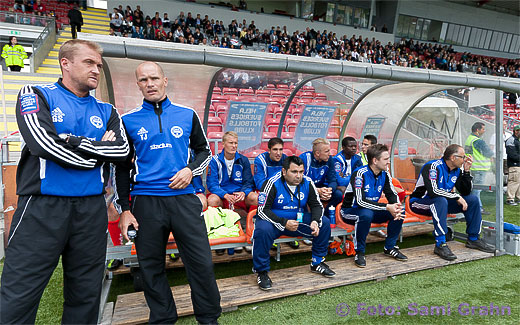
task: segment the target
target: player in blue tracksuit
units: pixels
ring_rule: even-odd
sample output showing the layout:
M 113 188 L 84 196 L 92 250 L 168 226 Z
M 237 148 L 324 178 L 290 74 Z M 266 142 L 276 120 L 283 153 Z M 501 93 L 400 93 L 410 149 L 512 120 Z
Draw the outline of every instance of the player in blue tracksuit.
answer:
M 356 155 L 357 149 L 357 142 L 354 137 L 347 136 L 342 141 L 342 151 L 337 154 L 334 158 L 334 168 L 335 170 L 338 188 L 344 193 L 350 181 L 350 178 L 353 171 L 362 165 L 360 156 Z
M 25 86 L 20 90 L 16 105 L 16 118 L 24 143 L 17 171 L 17 183 L 18 207 L 12 219 L 1 282 L 0 295 L 0 324 L 34 324 L 41 296 L 61 256 L 64 275 L 62 323 L 97 324 L 102 282 L 105 266 L 107 217 L 107 209 L 104 197 L 104 189 L 109 176 L 109 162 L 127 159 L 129 148 L 119 115 L 112 105 L 104 103 L 89 95 L 89 91 L 97 88 L 102 65 L 101 50 L 97 44 L 82 40 L 73 40 L 62 44 L 59 55 L 63 78 L 56 83 L 42 86 Z
M 254 161 L 254 180 L 256 189 L 260 189 L 265 181 L 277 173 L 281 171 L 284 159 L 287 157 L 283 152 L 283 146 L 284 144 L 282 139 L 276 137 L 268 140 L 268 151 L 261 154 L 256 157 Z
M 324 201 L 328 201 L 328 205 L 336 207 L 342 201 L 343 193 L 337 187 L 337 182 L 334 167 L 334 163 L 333 158 L 330 154 L 330 144 L 328 140 L 322 138 L 318 138 L 313 141 L 313 150 L 300 155 L 304 163 L 305 175 L 312 179 L 316 186 L 321 200 Z
M 311 271 L 331 278 L 335 273 L 324 263 L 324 259 L 327 254 L 328 242 L 331 233 L 329 219 L 323 216 L 323 209 L 315 186 L 311 179 L 304 175 L 303 161 L 298 156 L 290 156 L 285 159 L 282 171 L 276 174 L 263 184 L 258 200 L 258 210 L 253 237 L 253 269 L 257 274 L 257 280 L 260 288 L 264 290 L 272 289 L 271 281 L 268 275 L 270 255 L 269 251 L 275 239 L 283 235 L 294 237 L 303 236 L 313 239 Z M 308 205 L 311 213 L 304 213 Z
M 178 317 L 170 286 L 165 271 L 165 251 L 169 233 L 173 234 L 188 275 L 195 317 L 199 323 L 216 323 L 221 312 L 220 297 L 214 274 L 210 248 L 203 216 L 201 202 L 196 195 L 192 179 L 202 174 L 210 159 L 210 149 L 199 118 L 193 109 L 170 102 L 165 92 L 168 82 L 161 67 L 154 62 L 143 62 L 136 69 L 137 84 L 144 97 L 143 105 L 129 112 L 122 117 L 132 150 L 129 160 L 116 166 L 116 181 L 118 196 L 117 202 L 122 208 L 120 226 L 123 236 L 128 240 L 127 231 L 130 224 L 138 230 L 135 242 L 146 301 L 150 309 L 149 323 L 175 323 Z M 132 205 L 130 206 L 129 193 L 132 197 Z M 193 149 L 194 160 L 191 153 Z
M 432 216 L 434 227 L 435 244 L 434 253 L 447 260 L 453 260 L 457 258 L 451 251 L 446 243 L 447 223 L 447 213 L 463 213 L 467 222 L 466 232 L 468 236 L 466 247 L 477 249 L 487 252 L 494 252 L 494 249 L 479 238 L 482 220 L 479 202 L 477 197 L 471 193 L 472 187 L 472 177 L 469 171 L 472 164 L 472 156 L 466 156 L 463 147 L 454 143 L 446 148 L 443 158 L 427 162 L 422 168 L 415 187 L 410 199 L 410 207 L 412 211 L 419 214 Z M 453 189 L 457 189 L 460 194 L 456 193 Z
M 354 243 L 356 252 L 355 261 L 356 266 L 361 267 L 366 267 L 365 252 L 365 248 L 366 238 L 368 234 L 372 223 L 382 223 L 388 221 L 387 231 L 388 235 L 385 242 L 384 254 L 401 261 L 407 260 L 406 256 L 402 254 L 396 244 L 397 239 L 400 234 L 404 217 L 401 204 L 398 200 L 397 194 L 392 184 L 390 174 L 387 172 L 390 156 L 387 145 L 377 144 L 369 147 L 367 151 L 368 165 L 356 169 L 352 175 L 349 185 L 346 191 L 341 210 L 341 217 L 351 222 L 355 222 L 355 231 Z M 388 204 L 378 203 L 382 193 L 387 197 Z
M 206 183 L 210 194 L 208 198 L 208 206 L 223 206 L 226 208 L 231 204 L 237 207 L 239 206 L 247 211 L 249 207 L 257 204 L 257 195 L 253 190 L 254 184 L 251 170 L 251 166 L 247 157 L 237 152 L 238 142 L 238 135 L 232 131 L 227 131 L 223 137 L 223 149 L 221 153 L 212 157 L 209 167 Z

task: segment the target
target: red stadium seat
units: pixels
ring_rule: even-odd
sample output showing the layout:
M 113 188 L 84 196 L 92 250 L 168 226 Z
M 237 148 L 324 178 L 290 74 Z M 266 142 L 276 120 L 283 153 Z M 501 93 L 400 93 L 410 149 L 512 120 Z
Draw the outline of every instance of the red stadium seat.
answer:
M 276 90 L 276 86 L 275 88 L 274 84 L 266 84 L 268 85 L 264 88 L 267 90 Z
M 254 90 L 252 89 L 240 89 L 239 92 L 239 96 L 254 96 Z
M 285 99 L 286 95 L 286 92 L 282 90 L 274 90 L 276 91 L 272 91 L 271 96 L 272 97 L 284 97 Z
M 222 93 L 222 91 L 220 87 L 214 87 L 213 90 L 213 94 L 221 95 Z
M 291 156 L 295 154 L 294 153 L 290 148 L 284 148 L 283 151 L 283 153 L 287 155 L 287 156 Z
M 288 91 L 289 87 L 287 84 L 278 84 L 277 87 L 277 89 L 287 89 Z
M 222 94 L 227 95 L 238 95 L 238 89 L 234 88 L 223 88 L 222 90 Z
M 256 96 L 260 98 L 260 97 L 264 97 L 269 98 L 271 97 L 271 92 L 268 90 L 257 90 L 256 92 Z

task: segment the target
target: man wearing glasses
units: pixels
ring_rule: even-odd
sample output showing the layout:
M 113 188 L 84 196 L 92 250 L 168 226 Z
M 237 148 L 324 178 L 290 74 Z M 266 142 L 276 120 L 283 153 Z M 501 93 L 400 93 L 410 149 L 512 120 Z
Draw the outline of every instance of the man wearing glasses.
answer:
M 284 159 L 282 170 L 263 183 L 258 199 L 258 210 L 253 237 L 253 269 L 257 276 L 258 286 L 263 290 L 268 290 L 272 288 L 272 282 L 268 275 L 270 267 L 270 256 L 269 251 L 275 239 L 283 235 L 293 237 L 304 236 L 313 240 L 312 251 L 312 259 L 310 267 L 311 272 L 317 273 L 327 277 L 334 277 L 335 273 L 324 262 L 328 247 L 328 241 L 331 233 L 329 220 L 323 217 L 323 208 L 316 187 L 309 177 L 304 176 L 304 163 L 302 159 L 296 156 L 291 156 Z M 306 212 L 309 206 L 310 213 Z
M 447 213 L 463 213 L 467 222 L 466 231 L 468 236 L 466 247 L 492 253 L 494 249 L 479 238 L 482 217 L 478 198 L 471 193 L 472 187 L 472 178 L 470 171 L 474 159 L 469 155 L 465 155 L 464 148 L 456 143 L 447 147 L 441 159 L 429 161 L 422 168 L 410 200 L 410 207 L 412 211 L 419 214 L 432 216 L 434 227 L 435 244 L 434 253 L 446 260 L 454 260 L 458 258 L 451 251 L 446 243 L 447 223 Z M 457 194 L 454 189 L 458 190 Z

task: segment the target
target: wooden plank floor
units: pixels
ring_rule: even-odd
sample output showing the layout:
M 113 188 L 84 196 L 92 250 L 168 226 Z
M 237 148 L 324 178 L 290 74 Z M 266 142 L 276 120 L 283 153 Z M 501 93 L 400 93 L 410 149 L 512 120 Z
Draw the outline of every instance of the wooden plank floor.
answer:
M 273 289 L 269 291 L 263 291 L 258 288 L 255 275 L 252 274 L 217 280 L 221 296 L 221 305 L 224 310 L 232 310 L 242 305 L 300 294 L 309 293 L 315 293 L 328 288 L 343 286 L 355 283 L 386 278 L 392 276 L 422 270 L 441 267 L 448 265 L 492 257 L 494 255 L 466 248 L 459 242 L 450 242 L 450 247 L 459 259 L 451 262 L 446 261 L 433 254 L 433 245 L 429 245 L 403 249 L 403 253 L 410 259 L 406 262 L 400 262 L 385 256 L 381 253 L 367 255 L 367 267 L 362 269 L 355 266 L 352 258 L 326 262 L 338 274 L 333 278 L 326 278 L 310 272 L 308 265 L 289 268 L 270 272 L 270 276 L 273 282 Z M 111 324 L 138 324 L 147 322 L 149 311 L 142 292 L 118 296 Z M 181 285 L 172 288 L 179 316 L 193 314 L 189 285 Z
M 226 253 L 223 255 L 217 255 L 214 250 L 212 253 L 213 263 L 224 263 L 236 261 L 252 259 L 252 255 L 244 250 L 242 252 L 229 255 Z M 430 224 L 423 224 L 421 225 L 416 225 L 407 227 L 403 227 L 403 237 L 414 236 L 432 232 L 434 227 Z M 307 252 L 311 251 L 312 247 L 300 242 L 300 247 L 297 249 L 290 248 L 287 243 L 283 243 L 281 247 L 281 259 L 283 259 L 283 255 L 295 254 Z M 184 267 L 181 258 L 176 261 L 171 261 L 170 258 L 166 256 L 166 269 L 173 268 Z M 130 267 L 122 266 L 113 271 L 113 275 L 125 274 L 130 273 Z M 367 237 L 367 243 L 384 241 L 384 238 L 383 238 L 370 234 Z M 276 251 L 274 250 L 270 250 L 271 256 L 276 256 Z

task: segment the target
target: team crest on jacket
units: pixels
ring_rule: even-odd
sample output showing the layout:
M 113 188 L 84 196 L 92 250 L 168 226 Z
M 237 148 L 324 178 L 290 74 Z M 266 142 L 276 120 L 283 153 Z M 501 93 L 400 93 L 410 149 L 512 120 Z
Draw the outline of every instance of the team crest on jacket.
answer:
M 57 107 L 51 111 L 52 121 L 55 123 L 59 122 L 63 122 L 63 118 L 65 115 L 59 107 Z
M 39 110 L 39 106 L 36 94 L 25 94 L 20 96 L 20 105 L 21 115 L 29 114 L 38 112 Z
M 436 180 L 437 178 L 437 170 L 435 169 L 431 169 L 429 172 L 429 178 L 432 180 Z
M 96 115 L 90 117 L 90 121 L 92 125 L 99 129 L 103 127 L 103 123 L 102 119 L 98 116 L 94 116 Z
M 299 192 L 298 194 L 298 198 L 300 201 L 304 200 L 305 196 L 306 195 L 302 192 Z
M 362 188 L 363 184 L 363 180 L 362 177 L 356 177 L 355 180 L 355 188 Z
M 454 183 L 457 181 L 457 176 L 453 176 L 451 179 L 451 182 Z
M 266 202 L 266 198 L 267 196 L 265 192 L 260 192 L 258 198 L 258 205 L 260 206 L 264 206 Z
M 240 171 L 236 171 L 235 175 L 236 175 L 237 178 L 241 178 L 241 172 Z
M 137 135 L 139 135 L 141 140 L 147 140 L 147 135 L 148 131 L 143 127 L 142 127 L 138 130 Z
M 183 129 L 181 127 L 177 126 L 173 126 L 171 129 L 171 134 L 176 138 L 180 138 L 183 134 Z
M 342 169 L 342 166 L 340 162 L 336 162 L 334 166 L 335 166 L 335 171 L 338 173 L 340 173 Z

